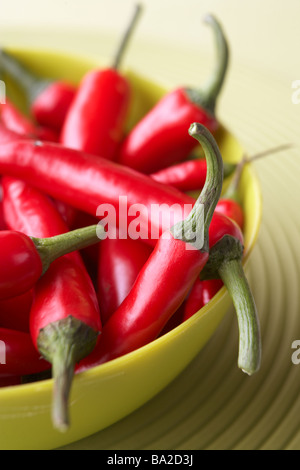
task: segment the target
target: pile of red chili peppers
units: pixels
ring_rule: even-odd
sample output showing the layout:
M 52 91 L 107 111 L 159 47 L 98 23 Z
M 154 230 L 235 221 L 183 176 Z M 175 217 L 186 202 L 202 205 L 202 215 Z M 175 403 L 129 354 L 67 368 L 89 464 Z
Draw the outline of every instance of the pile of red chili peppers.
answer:
M 222 27 L 214 16 L 208 15 L 205 20 L 211 27 L 216 41 L 217 61 L 208 86 L 204 91 L 182 87 L 168 93 L 126 134 L 127 119 L 131 103 L 132 86 L 120 69 L 120 59 L 140 12 L 139 5 L 123 38 L 115 63 L 110 67 L 90 71 L 75 85 L 33 76 L 28 68 L 8 52 L 0 51 L 0 64 L 3 77 L 7 74 L 20 85 L 28 100 L 28 113 L 24 115 L 10 97 L 0 108 L 0 162 L 1 186 L 0 237 L 1 241 L 0 300 L 0 339 L 5 346 L 6 360 L 0 367 L 0 385 L 5 386 L 54 377 L 52 420 L 57 429 L 64 430 L 69 427 L 68 399 L 74 374 L 123 355 L 147 344 L 197 313 L 225 285 L 233 300 L 239 325 L 239 367 L 250 375 L 259 369 L 261 349 L 259 326 L 255 303 L 243 270 L 243 209 L 236 197 L 238 177 L 233 178 L 236 190 L 221 196 L 223 181 L 236 167 L 224 165 L 214 134 L 219 125 L 216 113 L 216 103 L 225 79 L 228 62 L 228 46 Z M 172 208 L 172 221 L 166 217 L 156 218 L 151 209 L 158 206 Z M 126 198 L 127 207 L 139 211 L 124 214 L 120 210 L 120 198 Z M 115 216 L 112 226 L 105 213 L 105 208 L 114 208 Z M 204 158 L 193 158 L 194 149 L 203 151 Z M 196 189 L 199 195 L 196 200 L 190 193 Z

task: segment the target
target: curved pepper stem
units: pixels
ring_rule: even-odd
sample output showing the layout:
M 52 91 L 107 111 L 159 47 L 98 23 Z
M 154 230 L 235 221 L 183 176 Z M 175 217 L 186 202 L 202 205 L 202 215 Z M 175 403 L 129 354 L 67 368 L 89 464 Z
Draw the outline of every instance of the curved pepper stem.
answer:
M 209 239 L 208 235 L 210 223 L 216 206 L 221 194 L 223 182 L 223 160 L 216 141 L 210 132 L 202 125 L 198 123 L 192 123 L 189 129 L 189 134 L 201 144 L 204 151 L 207 165 L 206 176 L 206 180 L 204 186 L 189 215 L 185 220 L 176 224 L 171 230 L 174 237 L 190 243 L 194 240 L 199 240 L 199 230 L 203 230 L 203 246 L 195 246 L 202 251 L 208 251 Z
M 219 270 L 219 274 L 230 295 L 234 305 L 239 327 L 239 346 L 238 365 L 241 370 L 249 375 L 253 374 L 260 368 L 261 356 L 260 330 L 256 307 L 253 296 L 244 272 L 240 258 L 221 263 Z
M 246 374 L 251 375 L 259 369 L 261 360 L 261 348 L 260 327 L 254 298 L 242 266 L 243 248 L 242 243 L 237 239 L 230 235 L 225 235 L 211 248 L 209 260 L 200 275 L 200 279 L 221 279 L 226 287 L 234 305 L 238 322 L 239 330 L 239 346 L 238 365 Z
M 120 64 L 131 37 L 133 33 L 135 27 L 139 19 L 142 12 L 142 7 L 139 3 L 135 7 L 132 17 L 129 24 L 126 29 L 121 41 L 117 49 L 114 60 L 112 66 L 112 68 L 116 69 L 116 70 L 120 68 Z
M 34 244 L 41 258 L 43 269 L 42 274 L 44 274 L 54 260 L 64 255 L 74 251 L 80 250 L 91 245 L 95 244 L 100 241 L 102 234 L 104 230 L 100 223 L 97 225 L 93 225 L 81 228 L 48 238 L 40 238 L 30 237 Z
M 204 22 L 208 24 L 212 27 L 214 33 L 216 48 L 216 54 L 217 56 L 215 66 L 206 85 L 199 89 L 195 89 L 187 88 L 186 91 L 191 101 L 209 111 L 214 115 L 215 113 L 216 102 L 224 83 L 228 67 L 229 57 L 229 50 L 228 43 L 221 25 L 213 15 L 209 14 L 204 18 Z

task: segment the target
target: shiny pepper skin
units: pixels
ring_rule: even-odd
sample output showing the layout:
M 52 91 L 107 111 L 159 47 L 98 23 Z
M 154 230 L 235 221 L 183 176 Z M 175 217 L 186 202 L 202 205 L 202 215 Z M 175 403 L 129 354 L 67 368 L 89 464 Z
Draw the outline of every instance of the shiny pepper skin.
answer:
M 4 230 L 0 232 L 0 255 L 1 259 L 0 280 L 0 299 L 6 299 L 24 293 L 31 288 L 34 283 L 38 280 L 42 273 L 42 262 L 33 242 L 29 237 L 22 233 L 13 231 Z

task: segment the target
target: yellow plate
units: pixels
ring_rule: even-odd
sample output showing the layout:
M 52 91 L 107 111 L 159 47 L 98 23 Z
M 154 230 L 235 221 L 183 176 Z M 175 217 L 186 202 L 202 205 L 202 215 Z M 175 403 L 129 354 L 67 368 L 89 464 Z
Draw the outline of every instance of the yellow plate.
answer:
M 70 400 L 71 428 L 64 434 L 53 429 L 51 421 L 51 404 L 53 383 L 51 379 L 34 383 L 0 389 L 0 449 L 51 449 L 71 443 L 105 428 L 131 413 L 152 398 L 172 381 L 192 360 L 207 342 L 218 326 L 232 303 L 224 287 L 209 304 L 186 322 L 167 334 L 148 345 L 125 356 L 76 376 L 73 383 Z M 14 54 L 25 62 L 35 71 L 45 76 L 56 78 L 56 72 L 59 71 L 59 78 L 68 79 L 76 83 L 85 72 L 104 63 L 80 57 L 42 51 L 14 50 Z M 246 213 L 245 230 L 246 263 L 258 236 L 262 210 L 260 184 L 250 164 L 244 170 L 241 187 L 241 194 Z M 165 88 L 138 75 L 132 70 L 123 71 L 132 83 L 134 92 L 133 104 L 129 121 L 129 127 L 165 92 Z M 225 161 L 239 161 L 244 151 L 235 137 L 223 126 L 218 134 L 218 142 Z M 23 105 L 19 95 L 19 103 Z

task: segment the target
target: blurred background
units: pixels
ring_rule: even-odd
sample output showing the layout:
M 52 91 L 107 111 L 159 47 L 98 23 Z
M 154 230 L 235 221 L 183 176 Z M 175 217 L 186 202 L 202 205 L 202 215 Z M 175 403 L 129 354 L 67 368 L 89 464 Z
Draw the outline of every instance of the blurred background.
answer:
M 67 448 L 119 449 L 300 449 L 300 368 L 291 363 L 291 343 L 300 338 L 300 301 L 298 291 L 300 276 L 299 232 L 300 176 L 300 94 L 293 101 L 293 82 L 300 80 L 300 1 L 295 0 L 143 0 L 144 11 L 122 64 L 172 87 L 179 85 L 201 85 L 210 72 L 215 57 L 211 31 L 202 21 L 206 12 L 215 14 L 224 27 L 230 46 L 230 67 L 217 107 L 218 117 L 238 138 L 249 155 L 286 143 L 293 143 L 295 148 L 254 163 L 261 182 L 263 202 L 263 220 L 258 242 L 249 264 L 249 280 L 252 285 L 262 325 L 263 339 L 263 358 L 261 371 L 249 381 L 239 376 L 236 367 L 236 336 L 234 316 L 229 316 L 201 354 L 174 383 L 143 407 L 112 427 Z M 131 0 L 2 0 L 0 19 L 0 45 L 53 49 L 99 58 L 99 62 L 109 64 L 136 3 Z M 233 342 L 226 345 L 226 363 L 221 377 L 215 377 L 212 369 L 208 375 L 200 376 L 208 356 L 226 342 L 228 331 L 233 331 Z
M 182 84 L 200 86 L 208 75 L 214 60 L 214 46 L 210 29 L 202 23 L 205 13 L 214 13 L 223 25 L 231 47 L 230 64 L 226 85 L 220 98 L 219 117 L 236 127 L 237 122 L 232 115 L 237 104 L 246 113 L 249 105 L 258 106 L 258 94 L 263 107 L 268 105 L 269 92 L 274 83 L 281 83 L 282 95 L 276 99 L 284 98 L 283 105 L 298 118 L 300 109 L 292 105 L 292 83 L 300 77 L 299 64 L 300 25 L 300 0 L 251 0 L 142 0 L 144 9 L 127 52 L 122 63 L 124 67 L 133 67 L 142 73 L 171 85 Z M 134 0 L 25 0 L 2 2 L 0 20 L 0 38 L 2 45 L 55 49 L 92 56 L 109 63 L 118 45 L 119 40 L 130 18 L 135 4 Z M 257 73 L 264 75 L 265 81 L 256 85 Z M 252 76 L 247 72 L 250 66 Z
M 243 1 L 235 0 L 143 0 L 144 12 L 127 58 L 128 62 L 137 53 L 141 53 L 142 46 L 146 47 L 143 53 L 147 56 L 155 43 L 163 50 L 169 46 L 178 50 L 179 57 L 186 48 L 195 52 L 210 46 L 210 36 L 201 23 L 203 15 L 209 12 L 216 14 L 223 23 L 233 47 L 232 51 L 234 60 L 263 66 L 274 72 L 278 72 L 279 64 L 282 71 L 293 73 L 293 69 L 297 68 L 299 51 L 299 18 L 300 6 L 298 0 L 262 0 Z M 100 54 L 107 54 L 124 27 L 134 5 L 133 0 L 24 0 L 10 0 L 1 4 L 1 41 L 27 45 L 56 47 Z M 146 58 L 155 66 L 155 56 L 150 55 Z

